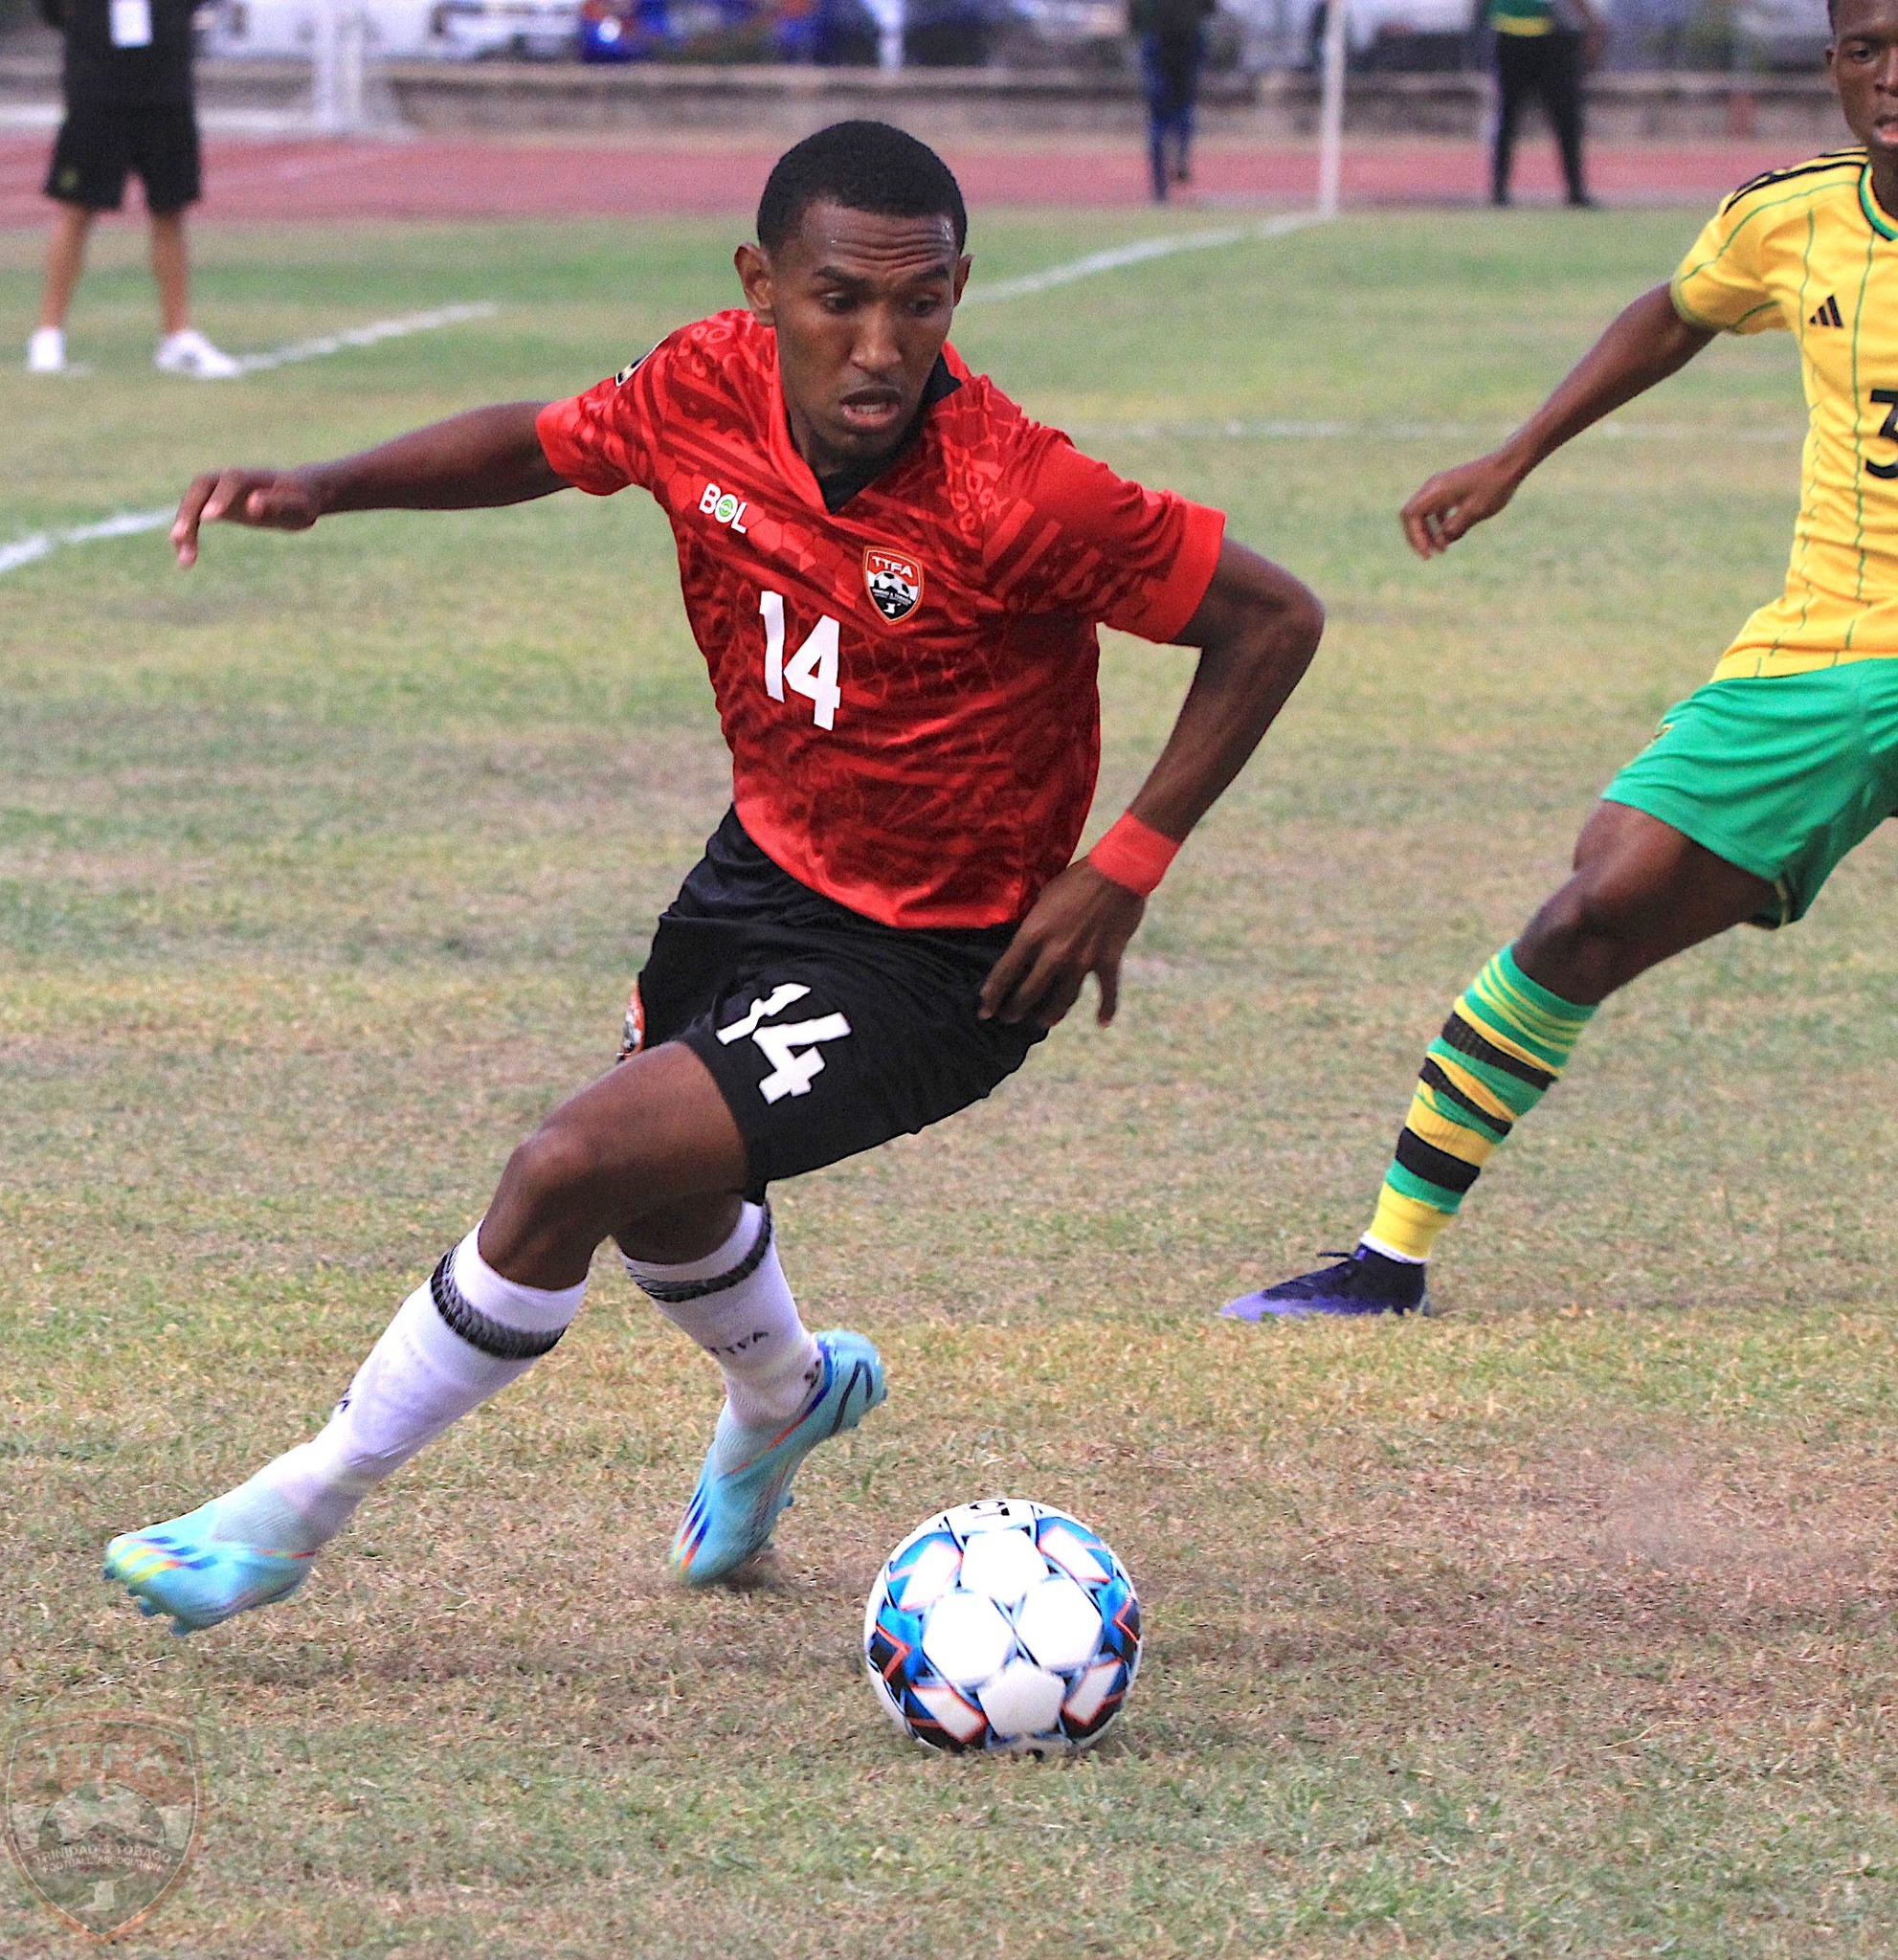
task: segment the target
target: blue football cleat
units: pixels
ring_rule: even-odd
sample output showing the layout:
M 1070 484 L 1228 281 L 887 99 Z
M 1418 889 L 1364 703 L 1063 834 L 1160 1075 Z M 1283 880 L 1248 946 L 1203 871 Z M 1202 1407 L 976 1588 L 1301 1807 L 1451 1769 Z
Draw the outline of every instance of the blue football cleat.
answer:
M 1430 1314 L 1425 1265 L 1392 1258 L 1362 1244 L 1339 1262 L 1236 1299 L 1223 1306 L 1221 1316 L 1255 1323 L 1266 1318 L 1354 1317 L 1390 1313 Z
M 714 1440 L 671 1548 L 670 1562 L 682 1582 L 696 1587 L 723 1579 L 766 1546 L 781 1512 L 791 1504 L 790 1482 L 805 1457 L 817 1445 L 855 1426 L 887 1395 L 882 1367 L 874 1346 L 863 1336 L 842 1329 L 816 1334 L 824 1371 L 803 1412 L 781 1431 L 743 1431 L 723 1412 Z M 736 1459 L 738 1467 L 719 1470 L 719 1463 Z
M 171 1615 L 171 1632 L 179 1636 L 212 1627 L 240 1613 L 282 1599 L 297 1589 L 308 1574 L 313 1554 L 277 1551 L 216 1536 L 217 1499 L 180 1518 L 114 1538 L 105 1549 L 103 1576 L 125 1587 L 145 1617 Z

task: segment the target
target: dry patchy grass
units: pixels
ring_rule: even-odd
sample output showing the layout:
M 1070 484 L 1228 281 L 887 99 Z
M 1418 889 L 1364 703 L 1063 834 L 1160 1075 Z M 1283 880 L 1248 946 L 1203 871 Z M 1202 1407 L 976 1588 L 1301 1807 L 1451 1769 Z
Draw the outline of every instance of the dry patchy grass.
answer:
M 1294 712 L 1153 905 L 1118 1028 L 1067 1027 L 983 1108 L 779 1194 L 789 1265 L 814 1320 L 866 1326 L 890 1363 L 889 1409 L 810 1468 L 776 1558 L 742 1592 L 683 1597 L 659 1561 L 714 1408 L 704 1369 L 607 1269 L 578 1332 L 518 1392 L 443 1442 L 374 1503 L 294 1605 L 178 1643 L 133 1617 L 95 1578 L 103 1537 L 197 1500 L 315 1423 L 395 1301 L 468 1221 L 520 1128 L 606 1058 L 650 919 L 720 812 L 721 757 L 651 513 L 564 499 L 499 518 L 367 519 L 295 540 L 220 538 L 189 584 L 137 540 L 50 560 L 9 580 L 0 757 L 0 1214 L 5 1243 L 0 1680 L 18 1721 L 116 1705 L 190 1719 L 210 1756 L 212 1810 L 201 1866 L 139 1944 L 166 1956 L 793 1955 L 1882 1955 L 1893 1949 L 1892 1326 L 1881 1226 L 1893 1166 L 1891 847 L 1874 838 L 1799 932 L 1709 948 L 1615 1004 L 1455 1237 L 1434 1323 L 1251 1330 L 1211 1317 L 1220 1298 L 1354 1232 L 1442 1003 L 1551 881 L 1595 790 L 1778 573 L 1796 451 L 1725 435 L 1798 411 L 1783 347 L 1722 348 L 1652 407 L 1696 438 L 1576 448 L 1487 536 L 1428 571 L 1399 554 L 1390 509 L 1453 445 L 1379 432 L 1417 420 L 1501 426 L 1619 300 L 1664 272 L 1689 218 L 1371 221 L 971 316 L 966 350 L 1130 468 L 1215 499 L 1327 593 L 1330 643 Z M 253 345 L 456 296 L 502 298 L 494 324 L 218 392 L 153 384 L 131 274 L 92 286 L 100 383 L 83 396 L 0 383 L 22 459 L 10 530 L 145 503 L 223 450 L 319 454 L 466 402 L 581 384 L 672 319 L 725 298 L 724 241 L 707 232 L 588 226 L 214 236 L 206 317 Z M 1149 1662 L 1126 1721 L 1094 1758 L 1061 1769 L 929 1760 L 897 1746 L 856 1675 L 860 1602 L 888 1544 L 935 1506 L 996 1488 L 1067 1503 L 1110 1535 L 1150 1605 Z M 1119 807 L 1178 700 L 1186 660 L 1119 643 L 1109 651 L 1105 812 Z M 976 248 L 1012 271 L 1119 235 L 1098 220 L 978 227 Z M 1357 439 L 1275 443 L 1190 433 L 1229 417 L 1350 420 Z M 0 1900 L 0 1947 L 25 1960 L 72 1950 L 17 1890 Z

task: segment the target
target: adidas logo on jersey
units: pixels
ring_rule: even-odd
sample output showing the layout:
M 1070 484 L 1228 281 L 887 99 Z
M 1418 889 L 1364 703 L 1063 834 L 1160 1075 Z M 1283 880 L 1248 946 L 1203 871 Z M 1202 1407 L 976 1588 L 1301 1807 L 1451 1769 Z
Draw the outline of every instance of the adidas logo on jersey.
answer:
M 1830 295 L 1809 318 L 1809 324 L 1817 326 L 1842 327 L 1843 323 L 1837 300 L 1835 295 Z

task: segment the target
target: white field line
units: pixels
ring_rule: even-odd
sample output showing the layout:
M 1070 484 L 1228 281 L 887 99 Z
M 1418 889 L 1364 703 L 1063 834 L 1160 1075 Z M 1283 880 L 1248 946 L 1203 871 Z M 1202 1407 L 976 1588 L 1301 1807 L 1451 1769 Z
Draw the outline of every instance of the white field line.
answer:
M 496 301 L 458 303 L 411 315 L 377 321 L 334 334 L 310 338 L 260 353 L 238 358 L 240 371 L 245 374 L 264 371 L 455 324 L 494 315 L 499 310 Z
M 174 506 L 160 510 L 119 514 L 108 519 L 61 530 L 36 533 L 0 546 L 0 576 L 40 560 L 65 546 L 147 532 L 168 525 L 174 514 Z
M 248 375 L 468 321 L 489 317 L 499 310 L 496 302 L 468 302 L 376 322 L 330 335 L 316 337 L 239 359 L 240 371 Z M 45 558 L 61 548 L 157 530 L 169 525 L 175 511 L 169 507 L 162 510 L 123 513 L 86 524 L 34 533 L 0 546 L 0 577 Z
M 1031 296 L 1124 268 L 1180 254 L 1280 237 L 1329 221 L 1314 211 L 1296 211 L 1259 222 L 1145 238 L 994 284 L 978 284 L 965 294 L 961 307 Z

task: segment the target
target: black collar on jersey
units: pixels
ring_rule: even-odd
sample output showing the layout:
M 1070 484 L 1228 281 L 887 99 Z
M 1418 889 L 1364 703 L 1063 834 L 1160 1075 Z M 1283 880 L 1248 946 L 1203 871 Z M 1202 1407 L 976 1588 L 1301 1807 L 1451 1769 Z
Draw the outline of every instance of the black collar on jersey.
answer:
M 873 464 L 863 465 L 816 479 L 828 512 L 834 515 L 905 454 L 917 436 L 928 409 L 962 388 L 963 382 L 952 374 L 940 352 L 926 384 L 916 415 L 890 456 Z

